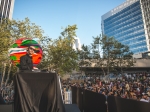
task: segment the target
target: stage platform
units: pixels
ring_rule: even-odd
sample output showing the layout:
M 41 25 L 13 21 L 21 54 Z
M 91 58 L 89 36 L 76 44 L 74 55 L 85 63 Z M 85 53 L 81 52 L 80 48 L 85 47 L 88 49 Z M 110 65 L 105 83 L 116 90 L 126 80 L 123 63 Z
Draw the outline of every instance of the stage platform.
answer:
M 80 112 L 80 111 L 76 104 L 64 104 L 65 110 L 65 112 Z M 0 112 L 14 112 L 13 109 L 13 104 L 10 104 L 6 105 L 0 105 Z
M 16 73 L 16 75 L 14 77 L 15 97 L 14 95 L 14 104 L 12 107 L 13 112 L 80 112 L 77 106 L 77 105 L 74 104 L 70 105 L 69 104 L 65 105 L 64 106 L 63 101 L 61 93 L 61 89 L 58 75 L 56 73 L 38 72 L 29 72 L 25 71 L 27 72 L 22 72 Z M 2 112 L 1 109 L 0 112 Z
M 5 104 L 0 104 L 0 112 L 13 112 L 13 105 L 11 104 L 7 104 L 3 105 Z
M 65 108 L 65 112 L 81 112 L 77 106 L 76 104 L 64 104 Z
M 63 100 L 61 94 L 61 90 L 60 86 L 59 79 L 58 75 L 54 73 L 38 72 L 39 73 L 31 72 L 18 72 L 14 77 L 14 85 L 15 89 L 14 103 L 10 104 L 4 104 L 2 97 L 0 97 L 0 112 L 80 112 L 80 111 L 76 104 L 63 104 Z

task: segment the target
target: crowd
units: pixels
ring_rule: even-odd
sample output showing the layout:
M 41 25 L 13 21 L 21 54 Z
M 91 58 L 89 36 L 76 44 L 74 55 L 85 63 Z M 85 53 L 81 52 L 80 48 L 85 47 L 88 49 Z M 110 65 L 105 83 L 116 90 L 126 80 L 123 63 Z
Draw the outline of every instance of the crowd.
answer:
M 62 85 L 66 85 L 64 87 L 65 91 L 69 89 L 71 87 L 69 86 L 74 86 L 85 89 L 90 91 L 97 92 L 97 93 L 105 95 L 107 98 L 110 94 L 111 95 L 118 97 L 129 99 L 132 99 L 145 102 L 150 102 L 150 74 L 148 73 L 143 72 L 139 73 L 126 73 L 122 75 L 120 76 L 122 77 L 117 77 L 113 80 L 110 80 L 109 76 L 106 80 L 105 78 L 105 80 L 101 77 L 95 75 L 91 76 L 86 76 L 82 82 L 77 81 L 75 82 L 71 81 L 71 79 L 65 80 L 62 81 Z
M 110 76 L 107 77 L 107 79 L 105 79 L 102 77 L 94 75 L 89 76 L 85 76 L 81 78 L 77 77 L 77 79 L 76 81 L 72 81 L 74 80 L 73 78 L 65 80 L 61 80 L 63 89 L 63 93 L 67 91 L 71 91 L 71 86 L 76 86 L 76 87 L 91 91 L 96 92 L 100 94 L 102 94 L 106 96 L 106 98 L 111 95 L 118 97 L 137 100 L 139 101 L 150 102 L 150 74 L 148 73 L 143 72 L 139 73 L 125 73 L 122 75 L 118 77 L 115 77 L 115 79 L 110 78 Z M 6 85 L 5 83 L 1 83 L 0 88 L 0 93 L 6 103 L 10 103 L 13 102 L 14 98 L 14 90 L 13 83 L 11 83 Z M 116 76 L 118 76 L 117 74 Z
M 3 98 L 6 104 L 7 103 L 12 103 L 14 100 L 14 89 L 13 82 L 12 82 L 8 84 L 5 84 L 4 82 L 0 84 L 0 94 Z

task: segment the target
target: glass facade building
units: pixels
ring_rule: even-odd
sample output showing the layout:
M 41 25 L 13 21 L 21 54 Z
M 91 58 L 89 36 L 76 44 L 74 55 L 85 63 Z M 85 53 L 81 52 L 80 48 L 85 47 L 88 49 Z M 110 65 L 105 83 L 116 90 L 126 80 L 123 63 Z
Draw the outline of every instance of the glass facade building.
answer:
M 142 0 L 140 1 L 141 3 L 141 7 L 143 16 L 144 24 L 145 32 L 147 39 L 150 39 L 150 0 Z
M 3 18 L 7 18 L 12 19 L 13 10 L 14 6 L 14 1 L 16 0 L 0 0 L 0 18 L 2 19 Z
M 150 43 L 148 36 L 146 35 L 145 24 L 143 17 L 143 12 L 145 12 L 142 8 L 141 1 L 139 0 L 128 0 L 116 8 L 115 8 L 110 11 L 102 16 L 102 33 L 108 36 L 108 37 L 112 37 L 112 36 L 121 43 L 129 46 L 131 51 L 136 54 L 149 51 L 149 41 Z

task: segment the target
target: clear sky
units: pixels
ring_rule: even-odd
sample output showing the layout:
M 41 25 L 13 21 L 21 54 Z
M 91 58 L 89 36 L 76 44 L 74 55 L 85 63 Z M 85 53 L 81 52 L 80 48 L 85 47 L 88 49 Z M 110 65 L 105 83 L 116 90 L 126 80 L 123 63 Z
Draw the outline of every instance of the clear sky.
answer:
M 27 17 L 34 23 L 37 25 L 41 26 L 45 33 L 46 36 L 47 34 L 50 38 L 54 39 L 58 38 L 59 35 L 60 37 L 60 32 L 64 30 L 61 29 L 63 26 L 64 28 L 68 26 L 68 25 L 72 25 L 76 24 L 78 28 L 76 32 L 78 38 L 79 36 L 81 43 L 82 44 L 89 45 L 92 43 L 93 39 L 92 37 L 101 34 L 101 16 L 122 3 L 126 1 L 127 0 L 15 0 L 14 10 L 13 15 L 13 19 L 18 20 L 22 20 Z

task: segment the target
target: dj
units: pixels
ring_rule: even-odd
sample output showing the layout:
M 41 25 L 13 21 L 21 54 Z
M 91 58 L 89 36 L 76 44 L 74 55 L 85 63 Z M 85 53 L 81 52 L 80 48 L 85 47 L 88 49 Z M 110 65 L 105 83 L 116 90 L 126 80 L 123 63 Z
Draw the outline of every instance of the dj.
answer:
M 20 57 L 20 70 L 29 70 L 29 71 L 35 68 L 33 68 L 32 56 L 35 52 L 36 51 L 34 46 L 29 46 L 27 49 L 27 54 L 23 56 Z

